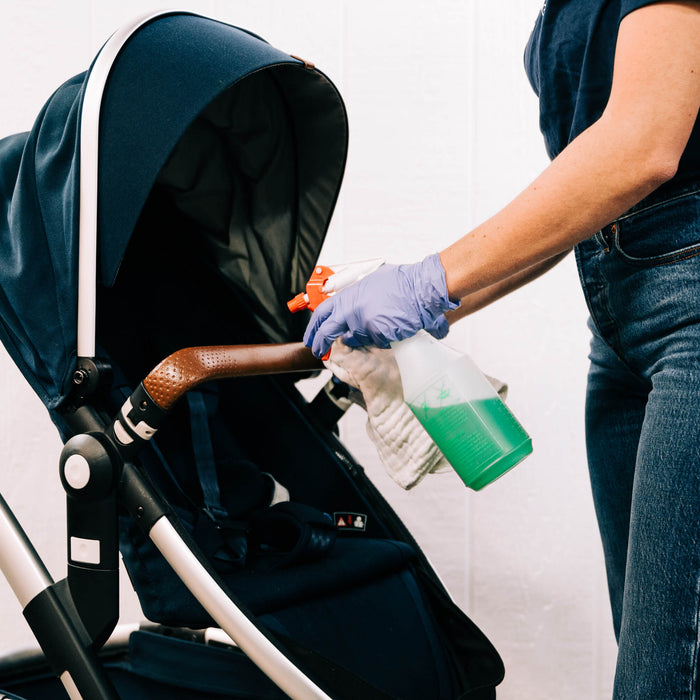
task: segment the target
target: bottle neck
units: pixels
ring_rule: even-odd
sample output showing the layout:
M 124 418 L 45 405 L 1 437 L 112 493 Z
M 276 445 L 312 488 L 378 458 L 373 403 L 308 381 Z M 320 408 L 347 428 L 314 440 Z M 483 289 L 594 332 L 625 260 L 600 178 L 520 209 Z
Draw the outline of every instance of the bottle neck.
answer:
M 404 398 L 410 400 L 415 392 L 422 390 L 429 381 L 443 373 L 448 365 L 462 356 L 459 352 L 441 343 L 425 331 L 421 330 L 413 336 L 404 340 L 391 343 L 394 354 L 400 373 L 404 391 Z

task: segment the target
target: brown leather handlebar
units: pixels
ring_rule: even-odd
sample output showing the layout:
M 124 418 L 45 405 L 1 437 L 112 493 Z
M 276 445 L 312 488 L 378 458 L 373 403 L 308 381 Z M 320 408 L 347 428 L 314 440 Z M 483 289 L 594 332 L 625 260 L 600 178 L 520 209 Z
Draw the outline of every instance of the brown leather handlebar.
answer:
M 182 349 L 169 356 L 150 372 L 143 382 L 144 387 L 155 403 L 164 410 L 168 410 L 188 391 L 198 385 L 210 380 L 245 376 L 318 370 L 324 366 L 303 343 L 196 347 Z

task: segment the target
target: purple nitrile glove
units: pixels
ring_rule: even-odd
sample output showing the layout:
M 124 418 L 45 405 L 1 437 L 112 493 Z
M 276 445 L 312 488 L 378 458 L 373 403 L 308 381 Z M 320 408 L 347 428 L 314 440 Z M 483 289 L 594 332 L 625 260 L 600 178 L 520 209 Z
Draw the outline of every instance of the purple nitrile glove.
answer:
M 390 342 L 407 339 L 423 328 L 437 338 L 444 338 L 450 327 L 443 313 L 459 306 L 448 298 L 444 271 L 437 253 L 417 263 L 405 265 L 384 265 L 366 277 L 336 293 L 317 307 L 305 331 L 304 342 L 317 357 L 324 357 L 336 337 L 342 337 L 343 342 L 350 347 L 372 345 L 388 349 Z

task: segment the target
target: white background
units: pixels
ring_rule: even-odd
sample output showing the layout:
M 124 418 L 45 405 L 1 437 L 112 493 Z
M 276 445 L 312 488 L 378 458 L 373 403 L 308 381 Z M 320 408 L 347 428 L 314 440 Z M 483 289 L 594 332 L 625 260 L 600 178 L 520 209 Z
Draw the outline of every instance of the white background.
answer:
M 182 6 L 255 31 L 279 48 L 312 61 L 336 83 L 346 102 L 350 123 L 350 155 L 339 205 L 321 260 L 328 263 L 382 256 L 393 262 L 410 262 L 444 247 L 503 206 L 547 164 L 538 128 L 536 100 L 523 73 L 522 53 L 542 0 L 295 0 L 209 0 Z M 343 440 L 410 527 L 456 599 L 499 649 L 506 666 L 506 678 L 499 690 L 499 700 L 580 700 L 610 698 L 615 652 L 600 548 L 587 479 L 583 432 L 583 409 L 587 349 L 586 312 L 571 257 L 542 279 L 455 326 L 449 342 L 471 354 L 484 371 L 509 382 L 509 404 L 533 437 L 534 455 L 480 494 L 468 491 L 454 474 L 435 475 L 407 494 L 387 478 L 366 433 L 361 409 L 351 409 L 341 425 Z M 60 83 L 84 69 L 110 33 L 126 20 L 162 5 L 133 0 L 105 4 L 96 0 L 0 0 L 0 136 L 29 129 L 41 106 Z M 56 579 L 65 576 L 63 502 L 56 466 L 60 443 L 44 410 L 7 357 L 1 351 L 2 400 L 0 404 L 0 491 L 11 505 Z M 32 638 L 7 584 L 0 579 L 0 653 L 27 644 Z M 124 577 L 122 622 L 140 619 L 138 605 Z

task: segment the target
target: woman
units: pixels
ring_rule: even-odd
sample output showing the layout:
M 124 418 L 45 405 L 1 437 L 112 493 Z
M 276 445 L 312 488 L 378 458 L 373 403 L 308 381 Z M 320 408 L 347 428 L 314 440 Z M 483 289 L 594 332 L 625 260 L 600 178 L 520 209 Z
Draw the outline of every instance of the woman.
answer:
M 586 414 L 588 456 L 594 499 L 604 548 L 615 631 L 619 643 L 615 698 L 695 698 L 699 691 L 700 611 L 700 124 L 700 2 L 639 0 L 548 0 L 543 8 L 525 54 L 528 75 L 540 99 L 541 126 L 552 163 L 531 185 L 500 212 L 441 252 L 413 265 L 386 266 L 320 305 L 308 326 L 304 341 L 321 357 L 339 335 L 350 346 L 373 344 L 384 347 L 423 328 L 442 338 L 450 324 L 546 272 L 574 248 L 591 319 L 592 336 Z

